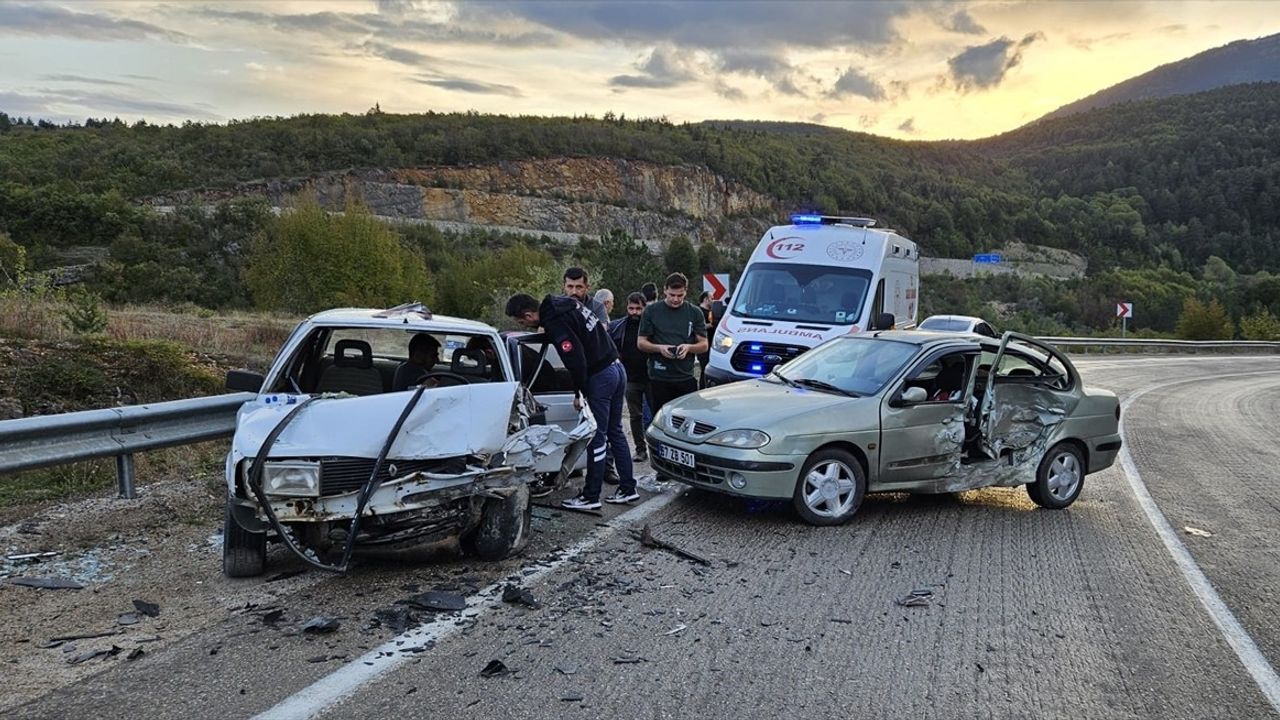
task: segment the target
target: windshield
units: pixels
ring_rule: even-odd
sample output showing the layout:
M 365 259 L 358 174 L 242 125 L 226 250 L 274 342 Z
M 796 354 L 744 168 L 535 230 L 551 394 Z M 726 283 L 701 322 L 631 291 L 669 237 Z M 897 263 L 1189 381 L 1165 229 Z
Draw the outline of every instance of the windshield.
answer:
M 848 325 L 858 322 L 872 277 L 869 271 L 861 269 L 778 263 L 756 263 L 749 267 L 734 298 L 733 312 L 740 317 L 799 322 Z
M 964 319 L 941 317 L 930 317 L 920 324 L 920 329 L 925 330 L 945 331 L 954 332 L 965 332 L 970 330 L 971 321 Z
M 917 352 L 918 345 L 875 338 L 844 336 L 832 340 L 819 346 L 790 362 L 777 368 L 777 372 L 789 381 L 797 382 L 809 379 L 827 383 L 846 392 L 862 395 L 874 394 L 884 387 Z

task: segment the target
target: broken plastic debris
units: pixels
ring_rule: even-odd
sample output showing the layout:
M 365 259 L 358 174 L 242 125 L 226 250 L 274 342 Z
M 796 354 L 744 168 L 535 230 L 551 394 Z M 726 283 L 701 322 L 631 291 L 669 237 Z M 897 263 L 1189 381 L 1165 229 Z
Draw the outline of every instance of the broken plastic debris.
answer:
M 117 624 L 122 625 L 136 625 L 140 620 L 139 614 L 135 612 L 128 612 L 119 615 L 117 619 Z
M 411 618 L 409 610 L 403 607 L 386 608 L 375 611 L 374 619 L 382 626 L 387 628 L 397 634 L 403 633 L 408 628 L 411 623 Z
M 271 625 L 280 620 L 284 614 L 283 609 L 276 609 L 266 612 L 262 617 L 262 621 L 264 624 Z
M 443 611 L 459 611 L 466 608 L 466 599 L 460 594 L 455 592 L 437 591 L 428 591 L 408 598 L 404 602 L 413 607 L 421 609 Z
M 1190 526 L 1184 526 L 1184 532 L 1193 536 L 1207 538 L 1213 536 L 1213 533 L 1197 528 Z
M 491 660 L 480 672 L 481 676 L 487 678 L 509 675 L 513 673 L 505 664 L 498 660 Z
M 141 648 L 135 648 L 130 651 L 126 657 L 126 660 L 132 661 L 137 659 L 143 656 L 146 652 Z
M 687 624 L 679 624 L 679 625 L 663 634 L 664 636 L 668 636 L 677 634 L 688 628 Z
M 145 616 L 154 618 L 160 616 L 160 607 L 158 604 L 149 602 L 143 600 L 135 599 L 132 604 L 138 612 Z
M 659 480 L 656 474 L 650 473 L 635 477 L 637 487 L 651 493 L 663 493 L 671 487 L 671 483 L 663 480 Z
M 37 561 L 59 555 L 61 551 L 48 551 L 46 552 L 38 552 L 17 554 L 5 556 L 5 559 L 12 562 L 20 562 Z
M 302 632 L 306 633 L 317 634 L 330 633 L 336 631 L 340 625 L 339 621 L 333 618 L 322 616 L 318 616 L 313 618 L 303 625 Z
M 531 608 L 536 608 L 540 606 L 532 592 L 527 589 L 509 583 L 504 586 L 502 598 L 503 602 L 521 604 Z
M 69 589 L 78 590 L 84 587 L 82 584 L 68 578 L 54 577 L 17 577 L 6 580 L 9 584 L 42 589 Z
M 928 606 L 933 598 L 933 592 L 928 589 L 913 589 L 910 593 L 900 598 L 896 601 L 898 605 L 906 607 L 915 607 Z

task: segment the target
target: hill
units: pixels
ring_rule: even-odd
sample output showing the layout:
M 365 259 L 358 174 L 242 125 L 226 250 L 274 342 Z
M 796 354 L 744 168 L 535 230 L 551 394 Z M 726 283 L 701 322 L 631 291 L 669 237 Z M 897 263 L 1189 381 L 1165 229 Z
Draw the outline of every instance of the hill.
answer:
M 1201 92 L 1231 85 L 1280 81 L 1280 34 L 1256 39 L 1238 41 L 1206 51 L 1182 60 L 1166 64 L 1064 106 L 1046 115 L 1043 119 L 1053 119 L 1129 101 L 1153 99 Z

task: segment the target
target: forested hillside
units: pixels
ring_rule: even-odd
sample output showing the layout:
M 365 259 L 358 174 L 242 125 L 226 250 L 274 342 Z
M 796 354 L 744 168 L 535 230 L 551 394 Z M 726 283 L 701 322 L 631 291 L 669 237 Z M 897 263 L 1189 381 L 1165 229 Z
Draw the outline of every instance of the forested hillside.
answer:
M 272 218 L 259 203 L 224 204 L 213 214 L 183 210 L 161 216 L 145 206 L 145 199 L 185 189 L 230 188 L 241 182 L 306 177 L 333 171 L 471 165 L 556 158 L 612 158 L 670 165 L 700 166 L 792 208 L 871 215 L 917 239 L 926 255 L 963 258 L 1015 240 L 1083 253 L 1089 260 L 1088 286 L 1054 316 L 1059 327 L 1104 324 L 1112 292 L 1123 292 L 1126 281 L 1158 288 L 1149 292 L 1162 304 L 1158 327 L 1169 331 L 1186 294 L 1207 294 L 1199 284 L 1211 258 L 1215 273 L 1241 277 L 1240 292 L 1228 306 L 1237 317 L 1257 305 L 1255 273 L 1280 271 L 1280 83 L 1225 88 L 1203 94 L 1124 104 L 1032 125 L 998 137 L 973 142 L 906 142 L 803 124 L 730 121 L 675 125 L 662 119 L 509 117 L 468 114 L 391 115 L 375 109 L 364 115 L 304 116 L 178 127 L 100 120 L 63 128 L 0 114 L 0 230 L 25 250 L 28 269 L 67 264 L 68 248 L 101 247 L 91 277 L 107 297 L 119 300 L 181 300 L 211 307 L 245 306 L 253 301 L 243 282 L 244 252 Z M 438 230 L 400 228 L 403 240 L 429 256 L 427 270 L 434 273 L 488 249 L 512 245 L 513 238 L 474 236 L 448 241 Z M 755 239 L 717 237 L 723 251 Z

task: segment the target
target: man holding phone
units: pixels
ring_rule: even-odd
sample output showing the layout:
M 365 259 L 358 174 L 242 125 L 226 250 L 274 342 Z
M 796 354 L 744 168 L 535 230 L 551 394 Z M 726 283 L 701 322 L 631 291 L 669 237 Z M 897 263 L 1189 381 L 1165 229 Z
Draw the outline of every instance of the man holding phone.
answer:
M 663 300 L 645 307 L 637 334 L 637 349 L 649 355 L 649 404 L 654 417 L 666 402 L 697 390 L 697 382 L 694 372 L 695 356 L 707 351 L 709 346 L 704 315 L 701 309 L 686 301 L 688 281 L 682 273 L 673 273 L 666 278 Z

